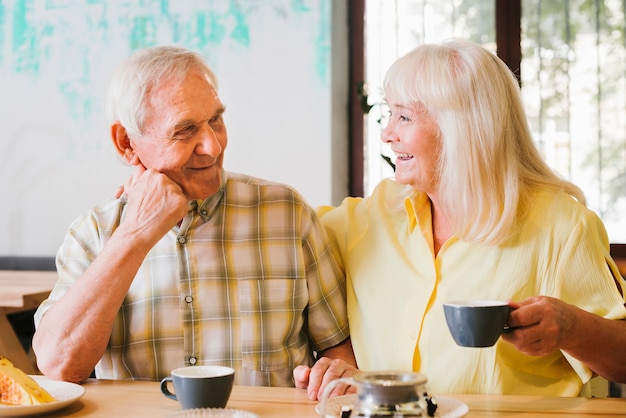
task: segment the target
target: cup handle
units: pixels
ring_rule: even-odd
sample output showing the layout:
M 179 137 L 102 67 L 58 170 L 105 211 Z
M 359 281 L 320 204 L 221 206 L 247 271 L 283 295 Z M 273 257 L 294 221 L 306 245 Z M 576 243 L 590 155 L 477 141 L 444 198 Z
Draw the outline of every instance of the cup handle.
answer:
M 171 392 L 170 391 L 168 387 L 168 382 L 172 382 L 172 377 L 168 376 L 161 381 L 160 386 L 161 391 L 163 395 L 171 399 L 176 400 L 177 400 L 176 394 Z
M 320 409 L 319 411 L 320 417 L 325 418 L 327 417 L 326 412 L 326 407 L 329 395 L 335 387 L 340 383 L 345 383 L 349 385 L 354 385 L 354 380 L 351 376 L 346 378 L 342 378 L 336 379 L 330 382 L 326 387 L 322 393 L 320 400 Z
M 506 323 L 502 331 L 504 333 L 509 333 L 514 331 L 518 327 L 509 327 Z M 508 313 L 510 314 L 511 312 L 515 310 L 516 309 L 509 306 Z

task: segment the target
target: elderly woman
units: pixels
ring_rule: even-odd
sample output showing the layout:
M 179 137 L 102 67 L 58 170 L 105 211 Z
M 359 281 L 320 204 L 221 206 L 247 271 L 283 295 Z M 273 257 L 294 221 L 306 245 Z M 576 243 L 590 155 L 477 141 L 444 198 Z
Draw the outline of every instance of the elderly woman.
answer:
M 439 45 L 421 45 L 396 61 L 385 76 L 384 95 L 390 112 L 381 136 L 396 155 L 395 179 L 383 179 L 369 198 L 347 198 L 338 208 L 319 208 L 337 257 L 347 275 L 349 322 L 355 354 L 360 370 L 417 370 L 427 375 L 429 389 L 435 393 L 490 393 L 576 396 L 595 373 L 616 381 L 626 381 L 626 311 L 623 291 L 626 285 L 610 256 L 606 230 L 597 215 L 587 208 L 580 188 L 556 175 L 543 161 L 531 138 L 516 79 L 497 56 L 477 45 L 455 39 Z M 446 326 L 442 303 L 454 299 L 506 299 L 514 310 L 507 321 L 516 330 L 506 334 L 491 348 L 467 348 L 456 346 Z

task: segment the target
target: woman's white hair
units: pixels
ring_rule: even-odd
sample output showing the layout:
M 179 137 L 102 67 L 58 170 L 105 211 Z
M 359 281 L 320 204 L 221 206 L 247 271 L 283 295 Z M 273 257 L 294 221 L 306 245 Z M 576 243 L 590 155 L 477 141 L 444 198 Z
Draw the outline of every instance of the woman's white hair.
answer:
M 156 46 L 137 51 L 115 71 L 109 83 L 106 101 L 106 111 L 107 119 L 110 124 L 119 121 L 130 134 L 141 136 L 143 132 L 143 125 L 145 117 L 146 102 L 153 90 L 161 83 L 172 79 L 181 83 L 191 69 L 198 69 L 205 75 L 217 90 L 217 81 L 213 72 L 201 55 L 181 47 L 173 46 Z
M 411 107 L 423 106 L 436 122 L 441 132 L 441 152 L 438 163 L 439 187 L 439 199 L 452 223 L 455 234 L 464 240 L 489 244 L 503 243 L 515 233 L 518 219 L 525 215 L 534 191 L 539 189 L 565 191 L 585 205 L 585 198 L 580 188 L 558 176 L 544 161 L 532 139 L 523 105 L 517 80 L 506 65 L 493 53 L 469 41 L 450 40 L 439 45 L 425 44 L 417 47 L 396 61 L 387 72 L 384 82 L 384 92 Z

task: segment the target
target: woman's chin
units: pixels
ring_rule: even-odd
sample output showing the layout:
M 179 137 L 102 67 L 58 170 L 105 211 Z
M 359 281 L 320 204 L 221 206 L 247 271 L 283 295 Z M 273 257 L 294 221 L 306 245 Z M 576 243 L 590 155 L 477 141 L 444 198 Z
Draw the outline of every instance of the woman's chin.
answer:
M 394 176 L 396 180 L 398 183 L 407 185 L 413 183 L 413 178 L 405 172 L 401 170 L 395 170 Z
M 395 180 L 399 183 L 404 185 L 408 185 L 419 191 L 424 191 L 430 187 L 430 185 L 425 183 L 418 178 L 417 179 L 414 175 L 410 175 L 406 173 L 396 171 L 395 176 Z

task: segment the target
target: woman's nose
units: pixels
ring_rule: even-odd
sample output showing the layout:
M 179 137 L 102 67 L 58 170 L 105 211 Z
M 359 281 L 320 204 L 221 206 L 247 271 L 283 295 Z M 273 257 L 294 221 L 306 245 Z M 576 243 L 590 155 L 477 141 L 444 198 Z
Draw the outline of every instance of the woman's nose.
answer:
M 381 134 L 381 141 L 384 143 L 389 143 L 394 142 L 398 140 L 397 136 L 392 128 L 392 124 L 388 124 L 382 129 Z

